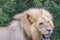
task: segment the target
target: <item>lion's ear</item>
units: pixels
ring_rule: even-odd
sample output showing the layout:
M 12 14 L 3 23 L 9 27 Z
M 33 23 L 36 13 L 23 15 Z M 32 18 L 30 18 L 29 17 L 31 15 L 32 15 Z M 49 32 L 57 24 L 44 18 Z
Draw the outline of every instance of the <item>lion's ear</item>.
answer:
M 36 17 L 35 19 L 32 15 L 27 14 L 27 18 L 28 20 L 31 24 L 35 22 L 36 21 Z

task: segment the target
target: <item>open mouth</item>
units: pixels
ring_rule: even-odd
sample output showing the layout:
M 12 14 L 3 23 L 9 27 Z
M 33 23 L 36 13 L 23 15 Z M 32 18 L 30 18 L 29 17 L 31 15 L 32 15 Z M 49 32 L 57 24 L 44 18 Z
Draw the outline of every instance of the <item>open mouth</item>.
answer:
M 50 40 L 49 35 L 50 34 L 42 34 L 42 40 Z

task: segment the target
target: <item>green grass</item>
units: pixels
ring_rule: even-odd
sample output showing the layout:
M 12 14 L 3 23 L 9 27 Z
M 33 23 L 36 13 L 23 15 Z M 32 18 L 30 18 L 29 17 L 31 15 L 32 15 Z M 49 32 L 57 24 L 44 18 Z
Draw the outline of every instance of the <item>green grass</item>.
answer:
M 51 40 L 60 40 L 60 19 L 54 19 L 54 23 L 55 27 L 53 32 L 51 36 Z

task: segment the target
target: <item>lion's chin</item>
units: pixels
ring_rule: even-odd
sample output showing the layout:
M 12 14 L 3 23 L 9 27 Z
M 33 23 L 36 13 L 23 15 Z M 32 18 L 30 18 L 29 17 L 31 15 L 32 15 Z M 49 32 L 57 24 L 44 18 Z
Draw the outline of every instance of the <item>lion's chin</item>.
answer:
M 42 40 L 50 40 L 49 36 L 51 35 L 47 34 L 42 34 Z

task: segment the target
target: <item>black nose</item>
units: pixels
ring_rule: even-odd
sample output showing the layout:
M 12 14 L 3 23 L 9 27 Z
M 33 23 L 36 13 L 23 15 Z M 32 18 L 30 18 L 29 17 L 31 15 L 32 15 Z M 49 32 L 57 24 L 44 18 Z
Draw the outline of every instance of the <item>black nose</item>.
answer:
M 46 30 L 50 32 L 52 30 Z

